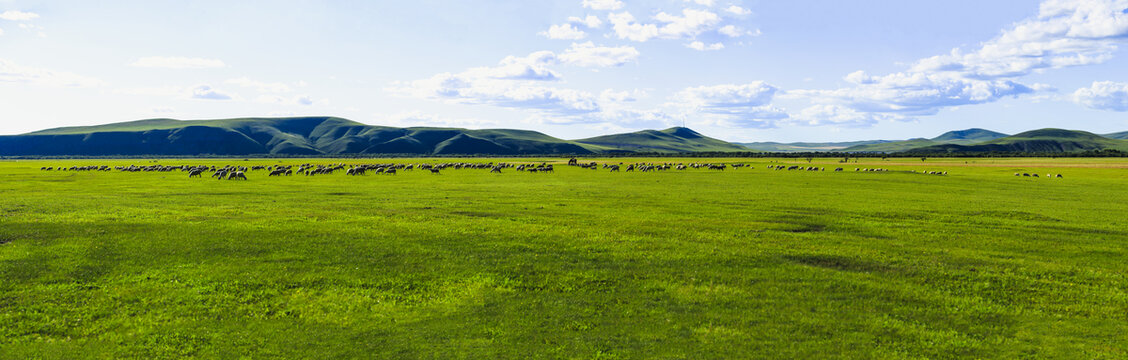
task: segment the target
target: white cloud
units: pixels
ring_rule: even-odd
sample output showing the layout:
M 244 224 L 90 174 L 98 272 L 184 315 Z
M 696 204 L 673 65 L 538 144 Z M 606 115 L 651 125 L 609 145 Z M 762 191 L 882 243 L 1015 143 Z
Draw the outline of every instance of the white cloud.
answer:
M 600 93 L 599 99 L 603 102 L 617 102 L 615 103 L 632 102 L 636 101 L 640 97 L 645 96 L 645 92 L 638 90 L 632 91 L 617 91 L 610 89 L 606 89 Z
M 18 83 L 45 86 L 68 87 L 94 87 L 103 85 L 105 83 L 98 79 L 72 73 L 41 68 L 32 67 L 20 65 L 5 59 L 0 59 L 0 83 Z
M 732 108 L 755 107 L 769 104 L 778 89 L 761 81 L 744 84 L 726 84 L 710 86 L 700 86 L 687 88 L 678 93 L 678 97 L 683 101 L 696 107 L 706 109 L 706 111 L 715 111 L 728 112 Z
M 145 96 L 167 97 L 176 99 L 187 100 L 228 100 L 241 101 L 244 99 L 235 94 L 215 88 L 209 84 L 199 84 L 191 86 L 166 86 L 144 87 L 121 88 L 113 90 L 113 93 L 118 94 Z
M 702 32 L 712 28 L 721 22 L 721 17 L 716 14 L 706 10 L 683 9 L 681 16 L 673 15 L 661 12 L 656 15 L 655 19 L 666 24 L 659 28 L 659 35 L 666 38 L 680 38 L 696 36 Z
M 673 39 L 694 39 L 698 35 L 704 32 L 717 29 L 723 20 L 720 16 L 707 10 L 683 9 L 680 15 L 675 15 L 660 11 L 654 18 L 659 24 L 638 22 L 629 12 L 613 13 L 608 15 L 608 19 L 616 36 L 621 39 L 644 42 L 654 38 Z
M 625 5 L 622 1 L 616 0 L 582 0 L 582 7 L 589 8 L 595 10 L 616 10 L 621 8 Z
M 486 105 L 515 108 L 527 108 L 539 112 L 557 115 L 575 115 L 599 112 L 597 98 L 586 91 L 542 86 L 540 82 L 559 79 L 555 72 L 548 69 L 546 65 L 558 63 L 557 57 L 551 52 L 536 52 L 522 58 L 515 56 L 508 56 L 499 67 L 489 68 L 475 68 L 457 73 L 442 72 L 428 79 L 416 80 L 389 88 L 393 93 L 415 97 L 441 99 L 452 103 Z
M 1077 103 L 1092 109 L 1105 110 L 1121 112 L 1128 111 L 1128 83 L 1123 83 L 1107 81 L 1098 81 L 1086 88 L 1080 88 L 1073 93 L 1073 100 Z
M 867 127 L 875 124 L 882 120 L 903 120 L 892 115 L 862 112 L 844 106 L 825 104 L 818 104 L 804 109 L 790 118 L 789 122 L 804 125 L 818 126 L 821 125 L 836 125 L 852 127 Z
M 686 45 L 686 47 L 700 51 L 706 51 L 719 50 L 724 49 L 723 43 L 715 43 L 706 45 L 706 44 L 700 41 L 694 41 Z
M 401 127 L 413 127 L 417 126 L 436 127 L 482 128 L 499 125 L 498 121 L 473 118 L 464 118 L 446 117 L 418 111 L 406 111 L 389 115 L 377 114 L 373 115 L 377 123 L 381 125 Z
M 327 105 L 328 101 L 323 99 L 321 100 L 316 100 L 308 95 L 297 95 L 288 97 L 277 95 L 261 95 L 255 99 L 255 101 L 261 103 L 294 106 L 310 106 L 315 104 L 322 105 Z
M 728 84 L 692 87 L 684 89 L 675 96 L 678 101 L 674 105 L 682 108 L 687 116 L 707 120 L 726 126 L 764 128 L 773 127 L 776 121 L 787 118 L 788 114 L 783 110 L 770 105 L 772 100 L 778 89 L 761 81 L 744 84 Z
M 1 27 L 0 29 L 0 35 L 1 37 L 4 33 L 4 31 Z
M 0 14 L 0 19 L 11 21 L 30 21 L 40 17 L 38 14 L 29 12 L 24 12 L 13 10 L 8 10 Z
M 754 37 L 761 35 L 761 31 L 757 29 L 753 31 L 746 31 L 741 28 L 734 25 L 726 25 L 716 30 L 717 32 L 728 37 L 733 38 L 740 37 L 745 35 Z
M 164 86 L 160 87 L 137 87 L 116 89 L 112 92 L 116 94 L 134 95 L 153 96 L 169 96 L 167 97 L 183 96 L 186 98 L 190 98 L 194 87 Z
M 739 37 L 745 33 L 734 25 L 727 25 L 718 29 L 718 32 L 729 37 Z
M 1038 16 L 1016 23 L 971 51 L 956 49 L 947 54 L 921 59 L 904 71 L 882 76 L 871 76 L 859 70 L 844 77 L 854 86 L 835 90 L 795 90 L 789 92 L 789 97 L 805 97 L 822 107 L 812 107 L 805 118 L 812 124 L 834 123 L 834 119 L 851 119 L 854 124 L 872 123 L 884 118 L 901 119 L 934 114 L 945 108 L 994 102 L 1000 99 L 1043 91 L 1052 91 L 1052 87 L 1043 84 L 1027 85 L 1017 82 L 1020 77 L 1059 68 L 1101 63 L 1110 59 L 1117 46 L 1128 34 L 1128 0 L 1089 0 L 1081 1 L 1047 0 L 1041 4 Z M 1074 95 L 1074 101 L 1090 107 L 1116 109 L 1116 85 L 1107 83 L 1096 83 L 1091 88 L 1078 90 Z M 856 114 L 829 105 L 843 106 L 868 116 L 868 120 Z
M 608 15 L 608 20 L 612 25 L 612 29 L 620 39 L 628 39 L 633 41 L 644 42 L 652 38 L 657 37 L 659 32 L 656 24 L 645 24 L 637 23 L 632 15 L 628 12 L 621 13 L 613 13 Z
M 933 115 L 944 107 L 958 106 L 993 102 L 1003 98 L 1016 96 L 1034 92 L 1032 88 L 1010 80 L 988 80 L 974 79 L 946 73 L 924 73 L 902 72 L 876 77 L 856 72 L 847 76 L 847 79 L 856 83 L 856 87 L 833 90 L 796 90 L 791 93 L 810 96 L 817 102 L 841 102 L 857 110 L 868 112 L 897 113 L 909 115 Z
M 691 2 L 708 7 L 715 5 L 715 4 L 714 0 L 684 0 L 687 2 Z
M 215 89 L 208 85 L 199 85 L 192 89 L 190 97 L 191 99 L 208 100 L 233 100 L 232 96 L 217 89 Z
M 247 77 L 240 77 L 226 80 L 224 83 L 249 88 L 254 88 L 260 92 L 275 93 L 284 93 L 292 91 L 292 89 L 288 84 L 277 82 L 262 82 L 253 80 Z
M 573 43 L 571 47 L 558 57 L 562 62 L 567 64 L 585 67 L 610 67 L 619 66 L 636 60 L 640 54 L 638 50 L 630 46 L 609 47 L 595 46 L 591 41 L 583 43 Z
M 516 80 L 554 81 L 560 79 L 560 75 L 550 69 L 549 66 L 556 64 L 558 60 L 555 54 L 549 51 L 537 51 L 525 57 L 508 56 L 501 61 L 497 67 L 479 67 L 468 69 L 462 76 L 475 78 L 479 77 L 497 79 Z
M 584 18 L 574 17 L 569 17 L 568 20 L 571 23 L 580 24 L 588 28 L 597 28 L 601 27 L 603 23 L 599 17 L 592 15 L 588 15 Z
M 575 40 L 582 39 L 588 35 L 583 31 L 570 24 L 562 24 L 558 25 L 553 25 L 546 31 L 538 33 L 539 35 L 544 36 L 550 39 Z
M 405 83 L 396 83 L 386 90 L 399 95 L 440 100 L 453 103 L 487 105 L 507 108 L 528 109 L 545 116 L 576 118 L 601 112 L 600 98 L 586 91 L 565 88 L 545 86 L 544 83 L 561 79 L 560 75 L 550 68 L 554 65 L 571 65 L 585 67 L 609 67 L 620 66 L 637 59 L 640 53 L 631 46 L 607 47 L 597 46 L 590 42 L 572 44 L 570 48 L 560 55 L 547 51 L 534 52 L 524 57 L 508 56 L 496 66 L 471 68 L 459 73 L 441 73 L 428 78 Z
M 747 15 L 751 14 L 751 10 L 746 9 L 736 5 L 732 5 L 725 9 L 726 12 L 736 15 Z
M 137 60 L 130 64 L 130 66 L 152 68 L 185 69 L 216 68 L 226 67 L 225 63 L 217 59 L 179 57 L 165 57 L 157 56 L 155 57 L 144 57 Z
M 1018 77 L 1037 71 L 1073 66 L 1101 63 L 1110 59 L 1117 43 L 1128 37 L 1128 0 L 1093 0 L 1079 1 L 1049 0 L 1042 3 L 1038 17 L 1017 23 L 997 37 L 980 45 L 978 49 L 969 53 L 956 49 L 949 54 L 922 59 L 912 66 L 912 71 L 950 71 L 963 73 L 970 77 L 983 78 Z
M 151 113 L 166 114 L 171 113 L 175 113 L 175 109 L 170 107 L 155 107 L 150 110 Z

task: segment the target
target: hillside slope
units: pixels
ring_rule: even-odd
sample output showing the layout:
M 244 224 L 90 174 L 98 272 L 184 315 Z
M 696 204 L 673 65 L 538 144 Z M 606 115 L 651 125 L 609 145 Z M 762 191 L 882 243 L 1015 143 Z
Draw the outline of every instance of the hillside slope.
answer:
M 158 155 L 181 156 L 208 155 L 232 156 L 265 154 L 278 155 L 410 154 L 429 155 L 503 155 L 582 154 L 643 151 L 648 152 L 747 151 L 744 147 L 703 136 L 689 129 L 681 128 L 605 136 L 610 141 L 589 143 L 559 139 L 536 131 L 504 129 L 472 129 L 416 127 L 404 128 L 367 125 L 337 117 L 294 117 L 290 118 L 248 118 L 213 120 L 152 119 L 103 125 L 49 129 L 23 135 L 0 136 L 0 156 L 115 156 Z
M 941 143 L 960 144 L 966 145 L 993 140 L 1009 136 L 1006 134 L 978 128 L 973 128 L 964 130 L 950 131 L 931 139 L 933 141 Z
M 1125 131 L 1121 132 L 1107 134 L 1102 135 L 1107 138 L 1123 140 L 1128 140 L 1128 131 Z
M 249 118 L 214 120 L 194 120 L 154 119 L 95 126 L 50 129 L 17 136 L 0 136 L 0 156 L 61 156 L 166 155 L 188 156 L 195 155 L 244 155 L 259 154 L 292 155 L 391 154 L 479 154 L 502 155 L 543 154 L 590 154 L 594 147 L 552 137 L 538 132 L 506 129 L 477 130 L 421 127 L 401 128 L 367 125 L 336 117 L 297 117 L 293 118 Z
M 674 153 L 685 152 L 730 152 L 741 151 L 746 152 L 750 150 L 742 146 L 702 135 L 690 129 L 682 127 L 675 127 L 663 130 L 646 130 L 629 133 L 608 135 L 576 140 L 577 143 L 597 146 L 609 149 L 616 149 L 621 151 Z
M 898 141 L 870 144 L 864 144 L 850 147 L 842 150 L 848 152 L 900 152 L 923 147 L 948 144 L 970 145 L 1002 138 L 1008 136 L 1006 134 L 978 128 L 973 128 L 962 130 L 950 131 L 930 139 L 920 138 Z
M 765 142 L 736 143 L 750 149 L 759 151 L 774 152 L 818 152 L 837 151 L 856 146 L 865 145 L 878 144 L 890 142 L 895 142 L 892 140 L 866 140 L 864 141 L 836 142 L 795 142 L 791 143 Z
M 1044 153 L 1061 152 L 1074 152 L 1105 149 L 1128 150 L 1128 141 L 1112 139 L 1084 131 L 1057 129 L 1050 128 L 1030 131 L 973 145 L 948 144 L 928 146 L 909 150 L 909 152 L 970 152 L 1040 152 Z

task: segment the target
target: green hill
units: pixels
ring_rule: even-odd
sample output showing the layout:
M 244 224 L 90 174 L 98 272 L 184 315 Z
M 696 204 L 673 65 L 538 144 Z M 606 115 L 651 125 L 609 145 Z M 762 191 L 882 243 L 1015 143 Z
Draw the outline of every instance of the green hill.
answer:
M 1125 132 L 1119 132 L 1115 133 L 1105 134 L 1103 136 L 1108 138 L 1115 139 L 1124 140 L 1128 140 L 1128 131 L 1123 131 Z
M 939 143 L 930 139 L 918 138 L 908 140 L 853 146 L 840 150 L 846 152 L 884 152 L 888 153 L 904 151 L 910 149 L 933 145 L 939 144 Z
M 746 152 L 750 150 L 740 145 L 704 136 L 690 129 L 682 127 L 674 127 L 664 130 L 646 130 L 629 133 L 608 135 L 576 140 L 579 143 L 615 150 L 637 152 L 656 152 L 669 153 L 692 152 Z
M 710 151 L 748 151 L 743 147 L 703 136 L 689 129 L 679 128 L 607 136 L 600 138 L 616 139 L 607 143 L 562 140 L 536 131 L 501 129 L 472 130 L 468 129 L 419 127 L 403 128 L 367 125 L 337 117 L 294 117 L 290 118 L 248 118 L 209 120 L 152 119 L 103 125 L 49 129 L 17 136 L 0 136 L 0 156 L 94 156 L 161 155 L 184 156 L 207 155 L 332 155 L 355 154 L 492 155 L 580 154 L 644 151 L 681 152 Z
M 851 152 L 884 152 L 888 153 L 905 151 L 917 148 L 939 145 L 949 144 L 970 145 L 1001 138 L 1008 135 L 988 130 L 976 128 L 963 130 L 950 131 L 930 139 L 919 138 L 901 141 L 897 141 L 869 144 L 863 144 L 843 149 L 842 151 Z
M 930 139 L 936 142 L 942 143 L 961 144 L 971 144 L 993 140 L 1009 136 L 1006 134 L 978 128 L 973 128 L 964 130 L 952 131 L 947 132 L 937 137 Z
M 736 143 L 752 150 L 771 152 L 816 152 L 837 151 L 855 146 L 885 143 L 893 141 L 891 140 L 867 140 L 863 141 L 839 142 L 798 142 L 790 143 L 768 142 Z
M 911 149 L 910 152 L 1052 152 L 1075 152 L 1093 150 L 1113 149 L 1128 151 L 1128 141 L 1112 139 L 1084 131 L 1057 129 L 1049 128 L 1025 132 L 973 145 L 943 144 Z

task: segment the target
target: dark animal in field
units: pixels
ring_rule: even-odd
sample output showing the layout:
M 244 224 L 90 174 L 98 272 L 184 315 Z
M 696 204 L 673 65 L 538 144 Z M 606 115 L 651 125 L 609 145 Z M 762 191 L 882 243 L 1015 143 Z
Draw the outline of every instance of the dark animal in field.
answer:
M 1058 178 L 1062 178 L 1062 175 L 1060 174 L 1056 174 L 1056 176 L 1054 177 Z
M 228 176 L 228 180 L 247 180 L 247 176 L 246 178 L 244 171 L 237 171 L 232 173 Z
M 843 168 L 839 167 L 834 170 L 835 172 L 839 172 L 843 171 Z
M 1025 177 L 1030 177 L 1030 174 L 1028 173 L 1023 173 L 1022 176 Z
M 490 173 L 501 173 L 501 167 L 497 166 L 491 168 Z
M 432 174 L 440 174 L 440 169 L 436 168 L 433 168 L 429 169 Z
M 196 177 L 202 177 L 203 170 L 194 170 L 189 173 L 189 178 Z
M 1035 173 L 1031 174 L 1032 177 L 1039 177 L 1039 175 Z
M 395 175 L 397 172 L 398 171 L 394 168 L 392 168 L 384 171 L 384 174 Z

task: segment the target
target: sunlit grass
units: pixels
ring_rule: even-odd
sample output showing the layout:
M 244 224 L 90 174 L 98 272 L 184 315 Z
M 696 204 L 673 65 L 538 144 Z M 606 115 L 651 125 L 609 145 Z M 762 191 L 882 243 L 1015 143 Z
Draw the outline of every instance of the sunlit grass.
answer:
M 186 173 L 40 172 L 42 166 L 153 164 L 138 160 L 0 162 L 0 357 L 253 357 L 506 358 L 1021 358 L 1128 358 L 1128 262 L 1128 187 L 1128 160 L 1107 159 L 866 159 L 841 165 L 838 159 L 814 159 L 826 172 L 766 170 L 768 164 L 809 165 L 804 159 L 595 159 L 600 163 L 721 161 L 753 164 L 751 168 L 617 173 L 558 165 L 554 174 L 452 170 L 352 177 L 343 175 L 273 178 L 258 170 L 246 182 L 188 178 Z M 382 162 L 391 160 L 169 160 L 159 164 L 273 164 Z M 475 159 L 481 162 L 563 162 L 559 159 Z M 1064 174 L 1062 179 L 1014 177 L 1015 172 Z M 908 170 L 949 171 L 948 176 L 922 175 Z M 888 168 L 890 172 L 855 172 L 853 168 Z M 399 163 L 467 160 L 403 159 Z

